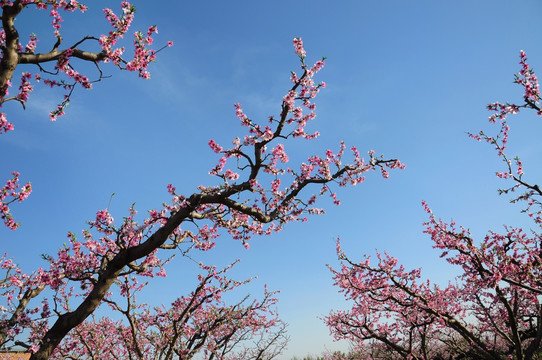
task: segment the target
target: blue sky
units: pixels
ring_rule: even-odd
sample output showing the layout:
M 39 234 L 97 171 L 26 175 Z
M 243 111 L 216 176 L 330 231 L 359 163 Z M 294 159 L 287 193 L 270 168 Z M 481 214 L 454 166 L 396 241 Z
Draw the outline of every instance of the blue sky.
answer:
M 41 253 L 56 253 L 69 230 L 78 233 L 98 210 L 106 208 L 113 192 L 110 208 L 114 217 L 121 220 L 133 202 L 141 213 L 169 200 L 165 185 L 172 182 L 180 193 L 191 194 L 198 185 L 214 183 L 207 173 L 219 158 L 206 146 L 210 138 L 224 144 L 243 134 L 232 105 L 239 101 L 248 117 L 263 120 L 279 112 L 281 99 L 289 87 L 289 71 L 299 69 L 291 39 L 302 36 L 309 64 L 326 55 L 326 65 L 316 79 L 329 85 L 317 97 L 317 116 L 310 128 L 321 132 L 319 140 L 297 144 L 290 151 L 293 157 L 305 157 L 338 147 L 340 139 L 365 151 L 398 158 L 408 166 L 404 171 L 393 171 L 388 181 L 372 173 L 363 184 L 338 191 L 343 204 L 338 207 L 323 199 L 327 213 L 304 224 L 289 224 L 282 233 L 252 240 L 250 251 L 224 235 L 214 251 L 194 255 L 196 260 L 223 265 L 241 257 L 233 275 L 240 279 L 256 275 L 260 278 L 238 293 L 260 295 L 266 282 L 270 289 L 282 290 L 278 309 L 282 319 L 289 323 L 290 345 L 284 359 L 348 346 L 333 342 L 320 318 L 333 309 L 348 307 L 334 288 L 326 264 L 336 265 L 335 240 L 340 235 L 345 251 L 355 260 L 377 248 L 397 256 L 408 267 L 422 267 L 424 275 L 443 283 L 455 274 L 431 247 L 430 239 L 422 233 L 425 215 L 420 204 L 425 199 L 438 216 L 463 224 L 479 236 L 504 224 L 526 225 L 517 207 L 507 205 L 508 199 L 497 196 L 497 188 L 506 186 L 492 174 L 503 168 L 489 146 L 469 140 L 465 132 L 490 128 L 485 104 L 495 101 L 521 101 L 521 88 L 513 83 L 513 74 L 519 70 L 519 50 L 525 50 L 534 69 L 542 69 L 540 1 L 315 1 L 311 2 L 269 1 L 190 2 L 134 0 L 137 10 L 134 29 L 158 25 L 157 45 L 172 39 L 176 45 L 160 53 L 147 81 L 104 64 L 104 73 L 113 75 L 87 91 L 77 89 L 66 115 L 53 124 L 47 118 L 61 95 L 36 85 L 25 112 L 15 102 L 4 107 L 16 130 L 1 137 L 0 150 L 4 155 L 1 176 L 7 179 L 10 171 L 19 170 L 23 181 L 31 180 L 34 190 L 28 201 L 14 207 L 14 215 L 23 225 L 15 232 L 0 228 L 2 247 L 29 272 L 38 265 Z M 531 179 L 539 175 L 539 120 L 526 113 L 512 122 L 511 152 L 520 156 Z M 195 265 L 181 257 L 168 267 L 169 277 L 150 286 L 143 299 L 154 304 L 167 303 L 193 287 Z M 120 9 L 116 1 L 92 1 L 85 16 L 66 14 L 63 26 L 66 44 L 85 35 L 99 35 L 109 30 L 101 8 Z M 16 20 L 22 36 L 35 31 L 40 37 L 38 52 L 51 47 L 49 19 L 44 13 L 22 15 Z

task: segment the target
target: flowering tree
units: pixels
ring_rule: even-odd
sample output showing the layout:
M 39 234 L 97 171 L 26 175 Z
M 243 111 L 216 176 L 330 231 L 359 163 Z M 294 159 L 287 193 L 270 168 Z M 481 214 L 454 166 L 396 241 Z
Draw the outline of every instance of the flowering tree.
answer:
M 324 156 L 312 155 L 297 168 L 287 166 L 286 142 L 302 139 L 311 140 L 318 136 L 318 132 L 309 133 L 305 126 L 316 117 L 314 99 L 326 83 L 315 83 L 313 78 L 324 65 L 324 59 L 310 66 L 305 63 L 306 54 L 301 39 L 296 38 L 293 45 L 301 63 L 301 74 L 291 74 L 292 87 L 284 94 L 277 116 L 270 116 L 267 125 L 257 123 L 246 115 L 239 104 L 235 104 L 236 114 L 248 133 L 242 138 L 235 138 L 229 148 L 224 148 L 211 139 L 208 146 L 221 157 L 210 173 L 216 180 L 215 185 L 198 187 L 196 192 L 186 195 L 180 194 L 172 184 L 167 187 L 172 200 L 160 209 L 151 211 L 140 221 L 133 206 L 122 221 L 116 223 L 107 209 L 98 211 L 96 217 L 82 233 L 82 241 L 73 233 L 68 234 L 68 243 L 54 256 L 47 256 L 48 268 L 40 268 L 30 274 L 23 273 L 11 259 L 3 257 L 0 267 L 4 272 L 0 285 L 5 302 L 0 311 L 0 346 L 22 345 L 33 352 L 31 359 L 61 358 L 75 352 L 84 357 L 93 357 L 93 352 L 82 339 L 93 338 L 91 322 L 111 331 L 107 336 L 117 340 L 118 351 L 139 359 L 146 356 L 142 347 L 151 346 L 151 353 L 178 353 L 188 355 L 200 349 L 206 350 L 209 358 L 225 357 L 239 351 L 247 340 L 255 342 L 255 346 L 244 349 L 244 356 L 262 359 L 275 352 L 271 347 L 284 342 L 284 331 L 280 326 L 278 331 L 268 336 L 261 332 L 279 324 L 273 315 L 269 318 L 263 315 L 275 301 L 272 293 L 266 293 L 260 302 L 227 305 L 220 302 L 219 294 L 238 286 L 221 278 L 223 273 L 214 271 L 200 278 L 200 287 L 189 296 L 174 302 L 170 309 L 137 307 L 132 299 L 133 292 L 141 290 L 142 278 L 166 275 L 164 266 L 169 261 L 168 250 L 179 249 L 185 254 L 194 250 L 206 251 L 213 248 L 216 238 L 224 231 L 248 248 L 252 235 L 267 235 L 281 230 L 287 222 L 307 220 L 306 215 L 323 213 L 315 205 L 318 195 L 328 194 L 336 205 L 340 203 L 333 188 L 363 182 L 368 171 L 378 170 L 388 178 L 387 168 L 404 168 L 396 159 L 385 159 L 370 150 L 367 162 L 355 147 L 351 147 L 352 163 L 345 163 L 346 144 L 341 144 L 337 152 L 327 150 Z M 126 317 L 123 325 L 108 326 L 110 320 L 86 320 L 103 303 L 110 305 Z M 106 12 L 117 30 L 125 22 Z M 121 67 L 124 62 L 112 52 L 110 61 Z M 112 43 L 107 38 L 100 38 L 100 44 Z M 121 308 L 119 298 L 129 302 Z M 131 8 L 122 6 L 127 17 Z M 124 343 L 120 344 L 119 330 L 123 335 Z M 316 193 L 305 193 L 316 186 Z
M 118 16 L 110 9 L 105 9 L 104 14 L 111 27 L 109 32 L 99 37 L 85 36 L 74 43 L 65 45 L 61 34 L 61 11 L 70 12 L 78 11 L 85 12 L 88 7 L 75 0 L 18 0 L 14 1 L 0 0 L 2 27 L 0 34 L 0 106 L 7 101 L 18 101 L 24 108 L 34 87 L 33 83 L 40 83 L 51 88 L 59 88 L 65 92 L 62 101 L 50 113 L 50 119 L 55 120 L 64 113 L 74 91 L 78 87 L 90 90 L 94 82 L 99 81 L 104 77 L 100 65 L 102 63 L 111 63 L 120 69 L 137 72 L 141 78 L 149 78 L 148 64 L 155 59 L 157 51 L 149 48 L 153 42 L 153 34 L 157 32 L 157 26 L 152 26 L 144 33 L 138 31 L 134 35 L 134 50 L 131 59 L 124 57 L 125 47 L 118 47 L 118 43 L 129 29 L 134 17 L 135 7 L 126 1 L 121 2 L 122 16 Z M 54 46 L 45 52 L 38 52 L 38 37 L 31 33 L 26 40 L 22 40 L 15 25 L 16 18 L 22 11 L 28 11 L 29 6 L 48 12 L 52 20 L 53 35 L 56 39 Z M 16 201 L 22 202 L 32 191 L 30 183 L 19 186 L 19 172 L 12 172 L 12 177 L 0 191 L 0 216 L 8 228 L 15 229 L 19 226 L 14 220 L 9 208 L 10 204 Z M 10 89 L 12 88 L 16 69 L 23 65 L 36 67 L 37 73 L 25 71 L 21 73 L 16 95 L 10 95 Z M 77 70 L 77 62 L 93 63 L 96 68 L 95 77 L 91 79 Z M 6 113 L 0 112 L 0 134 L 13 130 L 15 125 L 7 121 Z M 21 41 L 27 41 L 25 45 Z M 168 46 L 173 44 L 169 41 Z
M 190 359 L 199 352 L 203 352 L 205 359 L 271 359 L 280 354 L 287 342 L 285 331 L 286 325 L 280 321 L 271 307 L 277 302 L 274 294 L 266 291 L 261 301 L 254 300 L 249 303 L 247 297 L 233 305 L 227 305 L 221 299 L 223 294 L 250 281 L 239 282 L 226 278 L 224 274 L 233 264 L 221 271 L 217 271 L 216 267 L 200 265 L 208 273 L 204 276 L 200 274 L 198 287 L 188 296 L 184 296 L 174 301 L 170 308 L 158 307 L 151 309 L 146 305 L 137 305 L 135 299 L 135 294 L 141 290 L 141 285 L 133 278 L 124 278 L 123 297 L 125 304 L 106 299 L 112 310 L 120 312 L 126 321 L 113 321 L 108 316 L 98 320 L 86 321 L 69 334 L 65 342 L 59 347 L 58 354 L 62 358 L 70 357 L 78 359 L 88 358 L 102 360 L 124 358 L 165 360 L 175 358 Z
M 465 228 L 436 219 L 425 202 L 424 207 L 430 217 L 425 232 L 431 236 L 435 248 L 442 250 L 442 255 L 450 264 L 460 267 L 462 274 L 453 282 L 443 288 L 421 280 L 421 269 L 408 271 L 398 263 L 397 259 L 386 253 L 377 255 L 376 264 L 367 255 L 360 263 L 351 261 L 342 251 L 338 242 L 337 252 L 342 264 L 342 269 L 332 270 L 335 283 L 354 304 L 351 311 L 333 311 L 325 320 L 335 338 L 351 340 L 358 347 L 370 346 L 373 350 L 394 355 L 388 358 L 412 358 L 416 359 L 445 358 L 501 359 L 505 357 L 528 360 L 539 357 L 542 338 L 542 308 L 538 297 L 542 294 L 541 251 L 541 238 L 542 212 L 540 198 L 542 192 L 538 185 L 525 181 L 522 163 L 517 157 L 512 161 L 506 153 L 509 131 L 508 114 L 515 114 L 524 109 L 532 109 L 542 116 L 540 92 L 537 77 L 526 61 L 526 55 L 521 51 L 520 58 L 521 69 L 514 81 L 524 88 L 523 105 L 494 103 L 487 106 L 492 113 L 489 122 L 501 125 L 497 136 L 490 136 L 482 131 L 470 137 L 491 144 L 505 164 L 505 171 L 496 173 L 498 177 L 512 181 L 512 186 L 499 191 L 503 193 L 521 192 L 511 202 L 526 202 L 525 212 L 534 222 L 532 231 L 506 226 L 503 233 L 491 231 L 480 241 L 476 241 Z

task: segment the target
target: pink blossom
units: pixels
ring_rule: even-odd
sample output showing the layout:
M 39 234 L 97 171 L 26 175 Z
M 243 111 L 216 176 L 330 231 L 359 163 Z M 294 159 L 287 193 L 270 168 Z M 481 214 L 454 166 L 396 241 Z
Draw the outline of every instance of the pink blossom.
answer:
M 301 38 L 294 38 L 293 42 L 295 50 L 295 53 L 301 57 L 302 58 L 304 58 L 306 56 L 306 52 L 305 51 L 303 48 L 303 42 Z
M 215 141 L 211 139 L 208 143 L 209 147 L 216 153 L 219 153 L 223 151 L 223 148 L 217 144 L 216 143 Z

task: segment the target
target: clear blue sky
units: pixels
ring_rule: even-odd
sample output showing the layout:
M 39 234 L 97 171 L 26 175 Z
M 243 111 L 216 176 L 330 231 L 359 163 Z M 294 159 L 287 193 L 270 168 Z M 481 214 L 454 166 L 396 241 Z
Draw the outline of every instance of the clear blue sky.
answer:
M 289 224 L 282 233 L 252 240 L 250 251 L 224 235 L 214 251 L 194 255 L 197 260 L 220 265 L 242 258 L 233 275 L 239 279 L 257 275 L 259 279 L 238 293 L 260 295 L 266 282 L 270 289 L 281 290 L 278 311 L 290 327 L 291 344 L 284 358 L 319 353 L 325 349 L 345 349 L 347 345 L 334 343 L 320 318 L 333 309 L 348 307 L 334 288 L 326 264 L 336 265 L 335 240 L 340 235 L 347 253 L 355 260 L 377 248 L 398 256 L 407 267 L 423 267 L 423 274 L 444 283 L 454 274 L 431 247 L 430 239 L 422 233 L 425 215 L 420 204 L 425 199 L 438 216 L 463 224 L 479 236 L 492 228 L 498 230 L 503 223 L 522 224 L 518 208 L 507 205 L 507 199 L 497 197 L 497 188 L 505 185 L 492 174 L 502 168 L 489 146 L 468 139 L 465 132 L 488 128 L 486 104 L 496 100 L 521 102 L 521 88 L 513 84 L 513 74 L 519 70 L 519 50 L 525 50 L 533 67 L 542 71 L 541 2 L 488 0 L 422 1 L 159 1 L 134 0 L 137 10 L 134 29 L 158 24 L 157 45 L 173 39 L 175 46 L 160 53 L 149 82 L 107 66 L 102 68 L 113 77 L 95 85 L 92 91 L 77 89 L 66 116 L 51 124 L 47 115 L 61 96 L 37 85 L 25 112 L 15 103 L 4 106 L 16 130 L 0 137 L 0 150 L 3 154 L 0 177 L 6 178 L 11 170 L 21 171 L 23 181 L 31 180 L 34 190 L 28 201 L 14 207 L 14 215 L 23 225 L 16 233 L 0 227 L 1 249 L 6 251 L 29 272 L 41 263 L 40 254 L 57 252 L 68 231 L 79 233 L 98 210 L 106 208 L 113 192 L 110 208 L 115 218 L 121 219 L 134 201 L 139 211 L 156 208 L 169 199 L 165 186 L 172 182 L 180 193 L 191 194 L 199 184 L 211 184 L 214 180 L 207 175 L 218 159 L 206 144 L 211 137 L 224 145 L 242 133 L 232 105 L 239 101 L 250 118 L 263 120 L 279 112 L 281 99 L 289 86 L 289 70 L 298 70 L 298 61 L 293 51 L 292 38 L 302 36 L 310 63 L 327 56 L 326 66 L 317 77 L 329 85 L 317 98 L 317 116 L 311 128 L 321 132 L 321 138 L 295 147 L 295 156 L 322 154 L 327 148 L 336 149 L 340 140 L 359 149 L 401 159 L 408 167 L 403 171 L 393 171 L 388 181 L 373 173 L 364 184 L 338 192 L 343 204 L 337 207 L 324 200 L 327 213 L 304 224 Z M 522 157 L 527 174 L 539 175 L 540 120 L 521 115 L 512 125 L 511 149 Z M 193 286 L 195 265 L 179 257 L 168 269 L 169 277 L 150 286 L 142 298 L 154 304 L 167 303 Z M 117 1 L 88 1 L 89 11 L 85 16 L 66 16 L 63 25 L 65 41 L 87 35 L 98 35 L 109 30 L 101 11 L 106 5 L 118 11 Z M 40 17 L 22 15 L 17 21 L 22 37 L 33 31 L 40 35 L 39 52 L 51 46 L 49 19 L 43 12 Z

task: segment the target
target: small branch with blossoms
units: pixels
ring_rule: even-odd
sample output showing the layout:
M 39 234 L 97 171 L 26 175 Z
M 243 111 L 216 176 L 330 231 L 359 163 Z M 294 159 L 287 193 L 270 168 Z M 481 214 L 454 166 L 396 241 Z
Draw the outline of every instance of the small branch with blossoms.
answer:
M 87 89 L 91 89 L 91 81 L 84 75 L 74 70 L 70 63 L 72 59 L 76 59 L 97 64 L 101 62 L 111 62 L 121 69 L 138 72 L 140 77 L 149 78 L 148 66 L 155 58 L 157 53 L 166 47 L 174 45 L 171 41 L 157 51 L 149 48 L 153 43 L 153 34 L 158 33 L 156 25 L 149 27 L 146 33 L 136 32 L 134 36 L 134 54 L 132 60 L 126 60 L 122 57 L 125 47 L 115 47 L 118 41 L 122 39 L 130 27 L 135 13 L 135 7 L 124 0 L 121 4 L 122 16 L 118 16 L 110 9 L 105 9 L 104 14 L 113 29 L 108 34 L 98 37 L 86 36 L 72 45 L 61 50 L 62 38 L 60 34 L 62 18 L 58 10 L 86 12 L 87 7 L 76 1 L 67 2 L 55 0 L 44 2 L 40 0 L 30 0 L 28 1 L 16 1 L 12 3 L 2 3 L 2 18 L 4 31 L 0 37 L 0 49 L 2 49 L 2 61 L 0 65 L 0 102 L 15 99 L 26 103 L 29 94 L 32 90 L 32 86 L 26 86 L 23 99 L 19 96 L 8 98 L 7 95 L 15 69 L 18 65 L 33 64 L 37 65 L 42 72 L 51 75 L 63 74 L 74 83 L 68 86 L 66 80 L 43 79 L 39 73 L 34 75 L 36 81 L 42 80 L 47 86 L 61 86 L 72 91 L 77 84 Z M 33 34 L 30 35 L 28 43 L 24 46 L 19 43 L 19 36 L 14 26 L 14 20 L 25 8 L 33 5 L 42 10 L 50 10 L 50 14 L 53 18 L 52 25 L 57 42 L 50 51 L 42 53 L 36 52 L 39 39 Z M 100 45 L 100 51 L 89 51 L 78 48 L 90 41 L 94 41 Z M 51 61 L 56 61 L 55 72 L 45 70 L 41 65 Z M 28 72 L 22 83 L 30 81 L 32 77 Z M 61 112 L 57 109 L 53 121 Z M 98 66 L 100 76 L 98 80 L 102 78 L 101 71 Z
M 12 172 L 13 177 L 9 180 L 6 183 L 0 190 L 0 217 L 4 222 L 5 225 L 10 229 L 15 230 L 19 227 L 20 223 L 16 223 L 14 220 L 10 210 L 9 205 L 15 202 L 21 202 L 27 198 L 33 190 L 29 181 L 21 188 L 19 184 L 19 173 L 15 172 Z
M 533 206 L 536 205 L 540 207 L 541 203 L 536 197 L 542 196 L 542 191 L 538 184 L 531 184 L 523 179 L 524 173 L 524 169 L 522 161 L 517 156 L 513 158 L 507 156 L 506 151 L 510 129 L 508 115 L 514 115 L 519 113 L 521 109 L 528 109 L 535 110 L 538 116 L 542 116 L 541 105 L 542 107 L 539 82 L 534 71 L 527 62 L 527 57 L 524 51 L 520 51 L 520 63 L 521 67 L 520 72 L 514 75 L 515 78 L 514 83 L 518 84 L 523 87 L 524 91 L 523 96 L 524 104 L 520 105 L 508 103 L 504 104 L 497 102 L 488 105 L 487 109 L 493 113 L 489 118 L 490 123 L 499 123 L 500 127 L 499 133 L 495 136 L 491 136 L 482 131 L 477 134 L 468 133 L 470 137 L 479 141 L 484 141 L 494 146 L 498 155 L 505 164 L 505 171 L 495 173 L 499 178 L 506 179 L 511 179 L 516 183 L 507 189 L 499 189 L 499 194 L 506 194 L 517 190 L 522 187 L 526 189 L 526 192 L 517 196 L 512 202 L 524 201 L 528 204 L 524 210 L 540 224 L 542 224 L 542 219 L 540 211 L 532 211 Z

